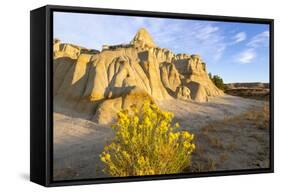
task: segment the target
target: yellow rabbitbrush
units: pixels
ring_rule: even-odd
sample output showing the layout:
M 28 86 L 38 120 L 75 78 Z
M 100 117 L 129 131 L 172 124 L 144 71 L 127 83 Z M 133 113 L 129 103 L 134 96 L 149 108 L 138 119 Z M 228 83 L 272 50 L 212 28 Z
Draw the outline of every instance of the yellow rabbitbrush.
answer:
M 193 135 L 186 131 L 175 132 L 175 129 L 179 127 L 178 123 L 172 125 L 173 113 L 161 111 L 155 104 L 152 104 L 146 100 L 140 110 L 133 106 L 132 113 L 125 109 L 117 114 L 118 118 L 116 123 L 112 126 L 115 131 L 115 135 L 111 144 L 105 146 L 104 150 L 100 156 L 101 161 L 104 163 L 105 167 L 103 171 L 112 176 L 132 176 L 149 175 L 168 174 L 179 173 L 189 166 L 192 152 L 193 152 L 196 146 L 192 143 L 193 139 Z

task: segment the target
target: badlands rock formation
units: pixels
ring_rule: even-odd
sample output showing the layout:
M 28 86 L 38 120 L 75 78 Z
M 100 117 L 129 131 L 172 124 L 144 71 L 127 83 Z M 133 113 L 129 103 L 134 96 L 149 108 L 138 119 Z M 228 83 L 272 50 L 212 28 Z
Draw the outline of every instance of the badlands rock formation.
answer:
M 223 95 L 223 92 L 216 87 L 208 77 L 205 64 L 201 59 L 199 55 L 175 54 L 169 50 L 157 47 L 152 38 L 146 30 L 142 28 L 137 33 L 133 39 L 129 44 L 125 44 L 110 46 L 104 46 L 101 52 L 92 49 L 88 49 L 70 44 L 63 44 L 58 40 L 54 40 L 54 64 L 53 68 L 54 76 L 54 88 L 53 88 L 55 107 L 67 108 L 87 115 L 99 123 L 111 123 L 114 119 L 118 110 L 128 108 L 132 105 L 140 106 L 143 100 L 148 99 L 157 103 L 158 100 L 166 100 L 174 98 L 185 100 L 194 100 L 200 102 L 208 101 L 208 97 Z

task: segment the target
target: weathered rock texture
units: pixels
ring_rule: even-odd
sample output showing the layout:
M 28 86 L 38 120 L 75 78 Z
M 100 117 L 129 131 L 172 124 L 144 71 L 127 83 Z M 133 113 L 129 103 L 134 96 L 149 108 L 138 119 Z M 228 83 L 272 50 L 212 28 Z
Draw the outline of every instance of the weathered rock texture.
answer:
M 140 106 L 145 99 L 153 101 L 175 98 L 186 100 L 190 99 L 201 102 L 208 101 L 208 97 L 223 95 L 223 92 L 216 87 L 208 77 L 205 64 L 198 55 L 175 54 L 169 50 L 157 47 L 149 33 L 144 29 L 140 29 L 129 44 L 122 44 L 114 46 L 104 46 L 101 52 L 92 49 L 88 49 L 74 45 L 61 43 L 59 40 L 54 40 L 53 49 L 54 64 L 53 68 L 54 78 L 54 86 L 53 91 L 54 95 L 55 107 L 69 108 L 81 113 L 86 114 L 94 120 L 100 123 L 108 123 L 114 120 L 117 111 L 130 107 L 132 105 Z

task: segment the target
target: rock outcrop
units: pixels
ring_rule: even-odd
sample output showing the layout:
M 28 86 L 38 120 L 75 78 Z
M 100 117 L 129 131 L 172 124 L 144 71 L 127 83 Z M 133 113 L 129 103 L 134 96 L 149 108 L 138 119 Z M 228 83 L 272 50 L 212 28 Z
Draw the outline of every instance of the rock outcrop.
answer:
M 152 38 L 145 28 L 141 28 L 137 33 L 133 39 L 130 44 L 137 48 L 152 48 L 156 47 L 156 46 Z
M 61 43 L 58 39 L 54 40 L 53 49 L 54 64 L 53 68 L 54 78 L 54 84 L 53 89 L 55 106 L 72 109 L 80 113 L 84 113 L 94 120 L 100 123 L 108 123 L 114 120 L 117 111 L 130 107 L 132 105 L 140 106 L 144 100 L 148 99 L 154 102 L 161 100 L 175 99 L 192 100 L 203 102 L 208 101 L 208 97 L 223 95 L 223 92 L 216 87 L 208 77 L 205 64 L 198 55 L 180 54 L 176 55 L 170 50 L 157 47 L 149 33 L 144 29 L 140 29 L 129 44 L 122 44 L 114 46 L 104 46 L 102 51 L 91 49 L 87 49 L 76 45 Z
M 190 93 L 190 89 L 185 86 L 180 85 L 180 86 L 177 87 L 176 92 L 176 98 L 179 99 L 183 100 L 187 100 L 191 99 Z
M 53 44 L 53 53 L 54 59 L 62 57 L 68 57 L 73 59 L 77 59 L 78 58 L 80 54 L 95 54 L 99 53 L 99 51 L 94 49 L 89 49 L 75 45 L 71 44 L 61 43 L 59 39 L 54 39 Z

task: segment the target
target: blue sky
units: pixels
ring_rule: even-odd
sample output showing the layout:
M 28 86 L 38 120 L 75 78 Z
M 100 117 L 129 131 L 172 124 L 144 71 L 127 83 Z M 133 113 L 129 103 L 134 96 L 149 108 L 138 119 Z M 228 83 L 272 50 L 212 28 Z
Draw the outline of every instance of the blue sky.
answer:
M 143 27 L 147 29 L 158 46 L 163 48 L 167 48 L 176 53 L 199 54 L 207 65 L 208 72 L 220 75 L 226 83 L 233 82 L 269 82 L 269 25 L 263 24 L 256 24 L 225 22 L 204 21 L 173 19 L 140 17 L 118 16 L 88 14 L 54 12 L 54 37 L 60 39 L 62 42 L 71 43 L 86 47 L 100 50 L 103 44 L 111 45 L 125 43 L 129 43 L 139 28 Z

